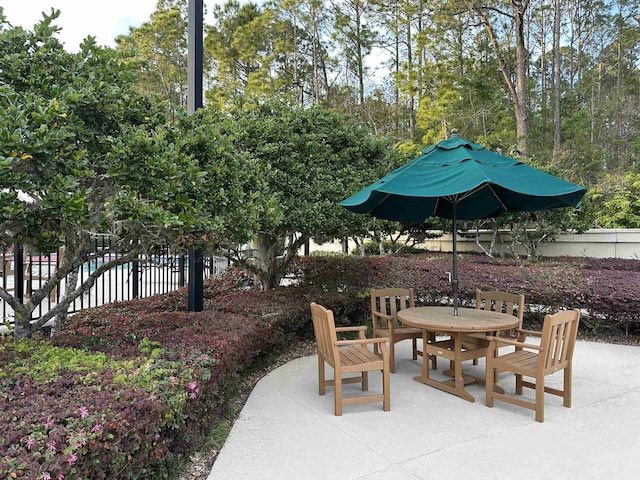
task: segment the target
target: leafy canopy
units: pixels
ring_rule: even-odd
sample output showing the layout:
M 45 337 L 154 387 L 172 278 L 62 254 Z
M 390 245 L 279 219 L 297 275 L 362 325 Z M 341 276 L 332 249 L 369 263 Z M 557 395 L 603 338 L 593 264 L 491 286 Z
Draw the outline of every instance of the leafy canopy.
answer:
M 257 240 L 257 257 L 245 263 L 247 252 L 236 252 L 234 259 L 258 276 L 264 287 L 275 286 L 292 258 L 307 240 L 325 241 L 370 231 L 373 223 L 370 217 L 351 213 L 338 205 L 340 201 L 377 179 L 381 173 L 391 171 L 402 162 L 401 155 L 391 149 L 385 141 L 374 137 L 366 126 L 348 117 L 317 107 L 306 108 L 292 107 L 277 101 L 238 106 L 230 111 L 229 134 L 233 136 L 236 149 L 250 153 L 266 169 L 264 180 L 266 185 L 265 195 L 277 204 L 277 216 L 260 218 Z
M 41 295 L 35 293 L 24 305 L 0 288 L 0 296 L 11 304 L 19 324 L 26 329 L 33 309 L 66 275 L 77 270 L 90 257 L 91 235 L 108 234 L 123 256 L 119 263 L 129 261 L 131 256 L 159 245 L 200 246 L 224 239 L 245 243 L 256 230 L 258 217 L 268 217 L 268 197 L 260 195 L 263 175 L 250 155 L 238 151 L 212 118 L 182 114 L 174 127 L 166 126 L 163 104 L 148 99 L 135 88 L 136 78 L 122 54 L 97 46 L 90 36 L 84 41 L 78 53 L 67 53 L 53 34 L 59 29 L 52 24 L 60 13 L 54 10 L 30 31 L 0 22 L 0 244 L 5 250 L 16 244 L 26 245 L 31 251 L 49 253 L 65 245 L 65 260 L 54 280 L 46 285 Z M 74 291 L 67 284 L 68 298 L 79 295 L 88 284 Z M 56 309 L 65 309 L 65 301 L 61 301 Z

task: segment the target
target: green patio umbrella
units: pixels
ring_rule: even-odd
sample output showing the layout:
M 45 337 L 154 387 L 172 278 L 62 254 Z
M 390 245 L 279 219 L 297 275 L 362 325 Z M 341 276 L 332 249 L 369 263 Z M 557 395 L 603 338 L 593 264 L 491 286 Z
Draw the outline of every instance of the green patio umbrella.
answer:
M 480 145 L 459 137 L 454 130 L 451 138 L 425 148 L 420 156 L 343 201 L 339 204 L 354 213 L 369 214 L 377 218 L 403 222 L 424 222 L 428 217 L 435 216 L 453 220 L 453 272 L 452 276 L 454 315 L 458 314 L 458 282 L 456 232 L 458 219 L 469 220 L 496 217 L 507 212 L 527 212 L 577 206 L 585 193 L 585 189 L 529 166 L 519 161 L 488 150 Z

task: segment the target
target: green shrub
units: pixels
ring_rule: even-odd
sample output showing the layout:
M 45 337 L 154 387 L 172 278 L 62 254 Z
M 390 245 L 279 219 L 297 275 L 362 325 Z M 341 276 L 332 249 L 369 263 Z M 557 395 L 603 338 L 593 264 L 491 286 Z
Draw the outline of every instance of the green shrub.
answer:
M 17 342 L 5 337 L 0 344 L 0 359 L 5 373 L 0 376 L 0 385 L 4 394 L 0 400 L 0 450 L 3 454 L 0 469 L 0 478 L 10 478 L 12 474 L 33 478 L 161 478 L 167 477 L 166 462 L 173 442 L 188 420 L 189 403 L 195 401 L 199 392 L 199 382 L 205 379 L 213 363 L 204 359 L 191 363 L 141 357 L 119 360 L 104 354 L 56 346 L 44 341 L 22 340 Z

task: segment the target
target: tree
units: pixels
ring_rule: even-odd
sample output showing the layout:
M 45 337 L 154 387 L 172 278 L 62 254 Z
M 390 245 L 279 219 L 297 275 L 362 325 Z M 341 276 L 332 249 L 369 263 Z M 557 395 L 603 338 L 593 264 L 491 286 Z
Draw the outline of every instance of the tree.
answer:
M 511 11 L 503 10 L 493 2 L 487 2 L 475 0 L 465 0 L 468 10 L 474 13 L 485 30 L 493 47 L 504 81 L 514 106 L 516 126 L 518 149 L 522 155 L 527 155 L 527 144 L 529 132 L 528 69 L 529 53 L 526 42 L 525 31 L 525 16 L 531 0 L 509 0 Z M 511 74 L 513 65 L 508 65 L 505 47 L 498 36 L 499 30 L 493 23 L 499 24 L 500 20 L 495 18 L 496 15 L 513 25 L 513 41 L 515 45 L 515 82 Z
M 635 229 L 640 228 L 640 173 L 634 172 L 629 172 L 624 175 L 622 184 L 619 183 L 620 179 L 608 177 L 614 184 L 613 193 L 609 193 L 605 198 L 604 192 L 600 189 L 594 191 L 594 201 L 597 205 L 597 223 L 600 228 L 631 228 Z
M 300 61 L 295 64 L 297 72 L 294 76 L 294 80 L 301 88 L 300 104 L 327 105 L 332 96 L 331 92 L 334 82 L 331 68 L 334 63 L 329 54 L 328 39 L 330 35 L 330 26 L 332 22 L 332 11 L 327 8 L 323 0 L 278 0 L 275 6 L 291 22 L 294 31 L 296 56 Z
M 392 2 L 386 2 L 379 0 L 370 1 L 377 10 L 376 23 L 381 26 L 381 31 L 377 36 L 380 42 L 378 46 L 386 50 L 390 55 L 389 67 L 394 79 L 394 89 L 393 102 L 396 108 L 396 115 L 394 119 L 396 132 L 406 126 L 400 124 L 400 118 L 405 117 L 409 140 L 417 140 L 416 133 L 417 124 L 416 117 L 416 108 L 424 91 L 428 88 L 430 79 L 423 77 L 426 57 L 425 41 L 427 37 L 425 24 L 432 15 L 430 2 L 423 0 L 416 2 L 412 0 L 396 0 Z
M 215 72 L 212 76 L 212 86 L 207 93 L 208 103 L 221 107 L 231 104 L 239 97 L 251 98 L 259 100 L 276 97 L 298 102 L 300 97 L 300 82 L 307 75 L 303 67 L 298 71 L 300 55 L 299 49 L 306 51 L 306 43 L 299 41 L 301 34 L 289 20 L 283 17 L 273 5 L 268 4 L 263 7 L 251 2 L 240 5 L 236 0 L 231 0 L 222 5 L 215 5 L 214 10 L 215 24 L 208 29 L 205 44 L 206 51 L 212 57 Z
M 354 89 L 357 95 L 357 103 L 360 116 L 364 117 L 362 109 L 365 101 L 365 78 L 366 70 L 365 59 L 370 54 L 375 38 L 375 33 L 367 23 L 367 17 L 370 13 L 371 7 L 369 0 L 334 0 L 333 5 L 335 22 L 334 29 L 334 37 L 337 43 L 341 47 L 343 60 L 345 64 L 345 71 L 347 75 L 347 84 L 349 77 L 354 76 L 356 84 Z
M 109 49 L 98 47 L 91 38 L 85 40 L 76 54 L 67 53 L 53 35 L 57 28 L 52 23 L 60 12 L 53 11 L 30 31 L 1 24 L 0 39 L 0 242 L 3 249 L 22 244 L 36 252 L 49 253 L 65 245 L 64 260 L 54 275 L 24 303 L 0 288 L 0 295 L 15 311 L 15 337 L 27 337 L 57 315 L 63 315 L 72 301 L 88 289 L 102 273 L 158 246 L 174 245 L 177 249 L 214 244 L 222 238 L 243 242 L 249 239 L 258 218 L 269 217 L 262 207 L 260 191 L 263 174 L 246 154 L 233 151 L 233 145 L 214 129 L 213 123 L 201 124 L 196 117 L 183 119 L 177 128 L 166 127 L 163 104 L 151 102 L 134 88 L 136 79 L 123 56 Z M 91 238 L 97 234 L 109 235 L 114 249 L 121 254 L 118 259 L 106 261 L 81 284 L 76 286 L 78 271 L 91 257 Z M 30 322 L 33 311 L 67 275 L 68 279 L 63 299 L 36 321 Z
M 363 233 L 370 225 L 368 216 L 354 214 L 339 206 L 338 202 L 379 178 L 381 170 L 390 171 L 399 165 L 402 158 L 383 141 L 373 138 L 365 126 L 350 119 L 317 107 L 295 108 L 279 102 L 271 102 L 254 106 L 239 107 L 230 112 L 234 120 L 231 124 L 236 149 L 249 152 L 269 170 L 264 179 L 268 186 L 266 195 L 274 200 L 280 213 L 278 220 L 264 219 L 256 233 L 253 249 L 230 245 L 229 258 L 255 276 L 264 289 L 276 287 L 300 248 L 311 238 L 319 242 L 345 237 L 354 233 Z
M 117 49 L 132 54 L 131 61 L 139 73 L 137 85 L 140 90 L 148 95 L 156 94 L 166 103 L 168 119 L 174 119 L 179 109 L 186 109 L 187 103 L 187 0 L 159 0 L 155 11 L 151 16 L 150 21 L 144 23 L 139 27 L 131 27 L 128 35 L 121 35 L 116 38 Z

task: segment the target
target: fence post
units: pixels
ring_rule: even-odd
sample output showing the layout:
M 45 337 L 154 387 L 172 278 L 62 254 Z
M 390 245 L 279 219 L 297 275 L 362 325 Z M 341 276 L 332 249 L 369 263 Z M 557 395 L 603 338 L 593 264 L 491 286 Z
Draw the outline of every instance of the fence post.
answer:
M 18 244 L 14 244 L 14 293 L 19 302 L 23 304 L 24 294 L 24 258 L 23 253 L 24 251 L 22 245 Z
M 132 271 L 131 275 L 132 279 L 132 296 L 134 299 L 139 297 L 140 278 L 139 271 L 140 270 L 138 255 L 133 259 L 132 266 Z
M 188 311 L 197 312 L 201 312 L 203 308 L 203 250 L 194 248 L 189 250 L 189 272 L 188 295 Z
M 184 287 L 185 285 L 185 272 L 186 264 L 185 255 L 180 255 L 179 259 L 178 260 L 179 269 L 178 274 L 178 286 L 180 287 Z

